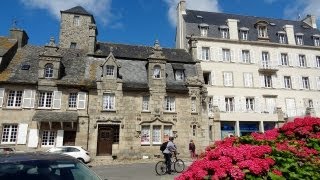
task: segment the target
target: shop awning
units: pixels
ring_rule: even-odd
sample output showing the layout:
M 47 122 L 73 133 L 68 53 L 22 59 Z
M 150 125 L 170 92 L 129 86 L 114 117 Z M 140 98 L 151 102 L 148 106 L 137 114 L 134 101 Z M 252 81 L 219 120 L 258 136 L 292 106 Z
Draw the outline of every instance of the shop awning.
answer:
M 33 117 L 33 121 L 46 122 L 77 122 L 78 120 L 78 113 L 76 112 L 60 112 L 42 111 L 36 111 L 35 115 Z

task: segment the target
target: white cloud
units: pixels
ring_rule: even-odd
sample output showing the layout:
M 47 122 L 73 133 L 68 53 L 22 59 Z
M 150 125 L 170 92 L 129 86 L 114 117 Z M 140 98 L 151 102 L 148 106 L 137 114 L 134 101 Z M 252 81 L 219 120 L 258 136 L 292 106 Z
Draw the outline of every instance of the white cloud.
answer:
M 218 0 L 186 0 L 186 3 L 187 9 L 199 10 L 204 11 L 217 12 L 221 11 L 219 9 Z M 162 1 L 166 2 L 169 7 L 168 16 L 170 23 L 174 28 L 176 25 L 176 16 L 177 16 L 176 12 L 176 8 L 180 0 L 164 0 Z
M 95 18 L 98 18 L 105 24 L 109 23 L 112 16 L 111 11 L 111 1 L 113 0 L 19 0 L 27 7 L 37 9 L 41 9 L 48 10 L 55 18 L 60 19 L 60 11 L 62 10 L 66 10 L 79 5 L 83 7 L 89 12 L 93 14 Z
M 308 14 L 315 15 L 317 18 L 319 23 L 320 11 L 320 1 L 318 0 L 295 0 L 294 2 L 287 6 L 284 12 L 284 13 L 287 19 L 288 18 L 295 20 L 299 17 L 299 15 L 303 18 Z

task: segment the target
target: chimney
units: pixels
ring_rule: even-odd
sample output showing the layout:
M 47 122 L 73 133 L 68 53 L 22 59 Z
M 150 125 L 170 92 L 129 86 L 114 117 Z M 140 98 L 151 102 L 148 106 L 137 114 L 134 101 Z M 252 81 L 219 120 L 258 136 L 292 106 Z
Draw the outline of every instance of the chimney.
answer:
M 185 23 L 183 17 L 186 13 L 186 1 L 184 0 L 180 0 L 177 7 L 177 14 L 176 31 L 176 35 L 175 39 L 176 43 L 176 48 L 183 49 L 187 48 L 186 47 L 185 36 Z
M 11 29 L 10 30 L 10 38 L 12 39 L 16 39 L 18 42 L 18 48 L 20 48 L 26 45 L 28 42 L 29 37 L 28 37 L 27 33 L 23 30 L 15 28 Z
M 94 54 L 95 52 L 96 42 L 97 28 L 95 24 L 91 24 L 89 27 L 89 35 L 88 54 Z
M 295 45 L 296 44 L 294 32 L 294 28 L 293 25 L 286 25 L 283 27 L 285 31 L 287 36 L 288 44 L 293 45 Z
M 180 0 L 180 2 L 178 4 L 177 9 L 178 13 L 181 12 L 181 14 L 186 14 L 186 1 L 184 0 Z
M 309 13 L 302 21 L 310 26 L 315 29 L 317 28 L 316 19 L 317 18 L 313 15 L 309 15 Z
M 230 39 L 235 40 L 239 40 L 238 31 L 238 20 L 234 19 L 227 19 L 227 23 L 229 28 L 229 31 Z

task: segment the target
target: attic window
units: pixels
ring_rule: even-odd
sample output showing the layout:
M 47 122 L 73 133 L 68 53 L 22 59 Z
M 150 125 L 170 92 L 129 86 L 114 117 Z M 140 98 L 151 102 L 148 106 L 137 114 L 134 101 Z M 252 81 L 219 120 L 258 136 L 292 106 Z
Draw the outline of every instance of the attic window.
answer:
M 228 37 L 229 39 L 229 27 L 224 25 L 220 26 L 219 29 L 221 34 L 221 38 L 227 39 Z
M 202 23 L 200 25 L 199 23 L 200 35 L 201 36 L 206 37 L 208 32 L 209 26 L 208 24 Z
M 106 68 L 106 75 L 109 76 L 114 76 L 114 66 L 107 65 Z
M 73 21 L 74 26 L 79 26 L 80 24 L 80 17 L 78 16 L 74 16 Z
M 183 81 L 184 79 L 184 70 L 182 69 L 176 69 L 175 72 L 175 79 L 178 81 Z
M 298 33 L 294 34 L 296 35 L 296 44 L 299 45 L 303 45 L 304 44 L 303 39 L 303 33 Z
M 314 46 L 320 46 L 320 35 L 316 34 L 312 36 L 314 41 Z
M 21 70 L 29 70 L 30 69 L 30 65 L 26 64 L 25 64 L 21 66 Z
M 268 34 L 267 27 L 269 23 L 267 21 L 261 20 L 259 21 L 253 26 L 257 29 L 258 33 L 258 38 L 260 38 L 264 39 L 268 38 Z
M 51 63 L 45 65 L 44 77 L 47 78 L 52 78 L 53 76 L 53 64 L 49 64 Z

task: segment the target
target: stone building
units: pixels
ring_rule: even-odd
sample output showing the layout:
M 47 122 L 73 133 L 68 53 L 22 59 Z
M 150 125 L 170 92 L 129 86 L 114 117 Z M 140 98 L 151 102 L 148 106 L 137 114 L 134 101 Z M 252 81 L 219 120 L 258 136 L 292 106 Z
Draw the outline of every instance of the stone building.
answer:
M 188 155 L 188 143 L 190 139 L 196 139 L 197 147 L 206 147 L 209 143 L 208 113 L 206 111 L 206 90 L 198 76 L 202 74 L 200 64 L 186 51 L 182 49 L 176 49 L 162 48 L 157 40 L 153 47 L 97 42 L 97 32 L 94 17 L 80 6 L 61 12 L 61 24 L 59 46 L 52 37 L 46 46 L 35 46 L 27 44 L 28 37 L 24 30 L 12 29 L 10 37 L 0 37 L 0 122 L 1 145 L 13 146 L 18 150 L 30 151 L 37 150 L 45 150 L 51 147 L 66 145 L 77 145 L 88 149 L 93 157 L 98 156 L 116 156 L 120 158 L 140 158 L 144 156 L 153 157 L 160 154 L 159 148 L 161 143 L 171 136 L 176 137 L 176 143 L 182 155 Z
M 258 131 L 263 132 L 268 129 L 273 128 L 294 117 L 309 115 L 320 116 L 320 32 L 317 28 L 315 16 L 308 15 L 305 19 L 295 21 L 289 20 L 211 12 L 198 11 L 186 9 L 186 0 L 181 0 L 177 7 L 177 17 L 176 48 L 186 49 L 191 53 L 194 59 L 199 60 L 203 71 L 200 75 L 208 91 L 209 127 L 211 139 L 217 140 L 226 136 L 235 135 L 239 136 Z

